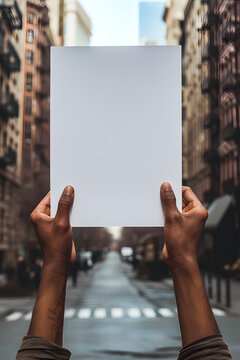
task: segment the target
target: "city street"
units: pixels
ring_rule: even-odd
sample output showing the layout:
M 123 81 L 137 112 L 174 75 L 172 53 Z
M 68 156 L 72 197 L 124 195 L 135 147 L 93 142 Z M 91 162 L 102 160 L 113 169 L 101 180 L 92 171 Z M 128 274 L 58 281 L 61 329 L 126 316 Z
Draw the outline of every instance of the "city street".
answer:
M 78 286 L 73 289 L 69 278 L 65 317 L 64 345 L 72 351 L 72 359 L 127 359 L 176 359 L 181 345 L 176 308 L 173 291 L 164 283 L 150 283 L 134 280 L 131 267 L 121 261 L 117 253 L 110 251 L 105 261 L 95 265 L 94 269 L 85 274 L 81 272 L 78 278 Z M 34 303 L 34 298 L 24 298 L 19 299 L 0 299 L 0 337 L 1 359 L 10 360 L 14 358 L 22 337 L 26 334 L 31 316 L 31 310 Z M 213 308 L 219 325 L 225 338 L 229 343 L 234 359 L 238 359 L 240 350 L 239 335 L 240 317 L 231 315 L 221 309 Z

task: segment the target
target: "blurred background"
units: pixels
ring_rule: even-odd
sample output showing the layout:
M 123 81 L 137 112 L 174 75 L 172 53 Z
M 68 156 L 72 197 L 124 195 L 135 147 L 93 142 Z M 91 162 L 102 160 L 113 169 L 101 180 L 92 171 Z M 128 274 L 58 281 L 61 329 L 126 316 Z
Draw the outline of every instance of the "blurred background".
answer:
M 42 263 L 40 250 L 28 216 L 40 200 L 49 191 L 50 103 L 50 46 L 61 46 L 182 45 L 182 110 L 183 132 L 183 184 L 191 186 L 208 210 L 209 215 L 199 248 L 199 261 L 204 281 L 215 313 L 234 354 L 238 354 L 240 350 L 238 335 L 240 308 L 240 89 L 240 0 L 177 0 L 155 1 L 123 0 L 0 0 L 0 330 L 4 359 L 12 359 L 31 317 L 31 309 L 40 280 Z M 74 228 L 74 236 L 77 252 L 77 261 L 70 276 L 66 315 L 66 327 L 73 329 L 68 332 L 67 343 L 77 354 L 83 348 L 87 357 L 92 346 L 91 338 L 98 339 L 94 357 L 139 357 L 149 359 L 165 351 L 167 358 L 176 358 L 180 342 L 172 284 L 169 273 L 161 258 L 163 239 L 162 228 Z M 70 325 L 72 319 L 87 321 L 85 331 L 81 329 L 81 340 L 75 335 L 80 333 Z M 9 353 L 8 344 L 10 335 L 14 345 Z M 98 319 L 106 320 L 105 326 L 99 325 Z M 162 339 L 168 348 L 160 347 Z M 123 321 L 116 324 L 116 318 Z M 159 331 L 159 324 L 165 326 Z

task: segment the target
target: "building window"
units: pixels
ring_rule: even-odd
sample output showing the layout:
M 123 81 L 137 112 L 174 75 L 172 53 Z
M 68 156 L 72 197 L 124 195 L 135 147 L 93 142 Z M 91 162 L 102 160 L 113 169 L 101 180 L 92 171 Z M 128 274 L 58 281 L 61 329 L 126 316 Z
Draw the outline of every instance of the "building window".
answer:
M 7 133 L 5 130 L 3 133 L 3 147 L 4 149 L 7 145 Z
M 26 80 L 26 87 L 27 91 L 31 91 L 32 89 L 32 75 L 31 73 L 27 73 Z
M 33 43 L 34 41 L 34 31 L 32 30 L 27 30 L 27 42 L 29 43 Z
M 31 138 L 31 124 L 30 122 L 26 122 L 24 126 L 24 136 L 25 140 L 30 140 Z
M 26 98 L 25 107 L 25 113 L 29 115 L 33 114 L 32 113 L 32 98 L 28 97 Z
M 24 149 L 24 157 L 23 162 L 24 160 L 24 165 L 26 168 L 30 168 L 31 164 L 31 153 L 29 149 Z
M 26 52 L 26 63 L 29 64 L 33 64 L 33 52 L 29 50 Z
M 0 200 L 3 201 L 4 201 L 5 197 L 5 180 L 6 179 L 2 178 L 0 180 Z
M 0 212 L 1 228 L 0 235 L 0 242 L 3 242 L 3 237 L 4 221 L 4 209 L 1 209 Z
M 34 24 L 35 16 L 36 15 L 32 12 L 28 12 L 27 19 L 28 17 L 28 23 Z

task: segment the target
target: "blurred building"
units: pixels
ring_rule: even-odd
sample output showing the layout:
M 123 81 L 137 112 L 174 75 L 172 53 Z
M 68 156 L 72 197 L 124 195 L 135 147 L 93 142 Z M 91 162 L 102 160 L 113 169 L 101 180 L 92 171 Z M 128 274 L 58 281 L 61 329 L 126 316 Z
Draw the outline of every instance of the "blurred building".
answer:
M 182 35 L 181 39 L 182 49 L 183 94 L 183 178 L 183 182 L 190 186 L 201 200 L 204 201 L 204 194 L 210 190 L 210 181 L 208 165 L 204 161 L 204 130 L 202 118 L 203 106 L 203 98 L 201 90 L 201 83 L 202 73 L 201 69 L 202 55 L 202 49 L 201 32 L 200 32 L 202 20 L 202 9 L 201 0 L 189 0 L 184 13 L 184 19 L 182 23 Z
M 46 3 L 48 10 L 49 22 L 54 42 L 54 45 L 61 46 L 64 42 L 63 37 L 64 39 L 64 0 L 47 0 Z
M 23 45 L 22 22 L 23 24 L 22 16 L 24 9 L 24 1 L 1 1 L 0 4 L 0 102 L 0 271 L 13 269 L 16 263 L 16 259 L 21 241 L 20 222 L 20 211 L 19 207 L 20 203 L 20 192 L 21 180 L 20 176 L 21 172 L 21 136 L 22 132 L 21 113 L 22 65 L 23 67 L 21 51 Z
M 22 177 L 23 181 L 22 194 L 22 209 L 23 223 L 26 225 L 24 230 L 25 244 L 26 251 L 29 259 L 31 253 L 38 249 L 34 235 L 30 224 L 27 220 L 29 215 L 42 196 L 49 191 L 49 171 L 50 155 L 49 153 L 50 143 L 50 45 L 54 45 L 54 41 L 49 24 L 48 9 L 44 1 L 40 2 L 37 0 L 27 0 L 26 16 L 24 26 L 25 31 L 24 46 L 24 54 L 23 75 L 24 79 L 23 86 L 23 128 L 22 151 Z
M 219 97 L 220 115 L 219 142 L 218 151 L 220 158 L 220 172 L 219 176 L 220 184 L 220 194 L 228 193 L 234 195 L 238 202 L 238 212 L 240 221 L 240 130 L 240 0 L 229 0 L 220 2 L 219 11 Z
M 203 12 L 202 28 L 202 83 L 201 87 L 203 96 L 203 122 L 205 130 L 205 137 L 204 160 L 208 165 L 210 181 L 210 188 L 204 195 L 204 200 L 208 203 L 218 196 L 219 192 L 219 159 L 217 150 L 219 141 L 219 70 L 219 32 L 218 9 L 218 1 L 214 0 L 212 1 L 202 1 L 202 14 Z
M 180 41 L 180 39 L 182 35 L 181 26 L 180 24 L 184 17 L 184 13 L 188 0 L 166 0 L 166 4 L 165 9 L 163 16 L 163 18 L 166 24 L 166 41 L 167 45 L 178 45 Z
M 65 14 L 64 19 L 64 45 L 69 46 L 85 46 L 89 45 L 89 42 L 91 34 L 91 23 L 89 17 L 81 6 L 78 0 L 65 0 L 64 11 Z

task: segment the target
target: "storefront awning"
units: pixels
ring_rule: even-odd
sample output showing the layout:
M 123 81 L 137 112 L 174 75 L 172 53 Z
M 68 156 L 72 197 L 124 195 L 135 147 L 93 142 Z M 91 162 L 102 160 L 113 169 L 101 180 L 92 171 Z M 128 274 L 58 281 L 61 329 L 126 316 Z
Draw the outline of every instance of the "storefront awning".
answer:
M 207 210 L 208 210 L 208 218 L 206 222 L 205 229 L 206 230 L 214 230 L 217 228 L 221 221 L 223 217 L 226 213 L 230 206 L 233 202 L 234 200 L 233 196 L 229 195 L 223 195 L 223 196 L 216 198 L 209 206 Z

